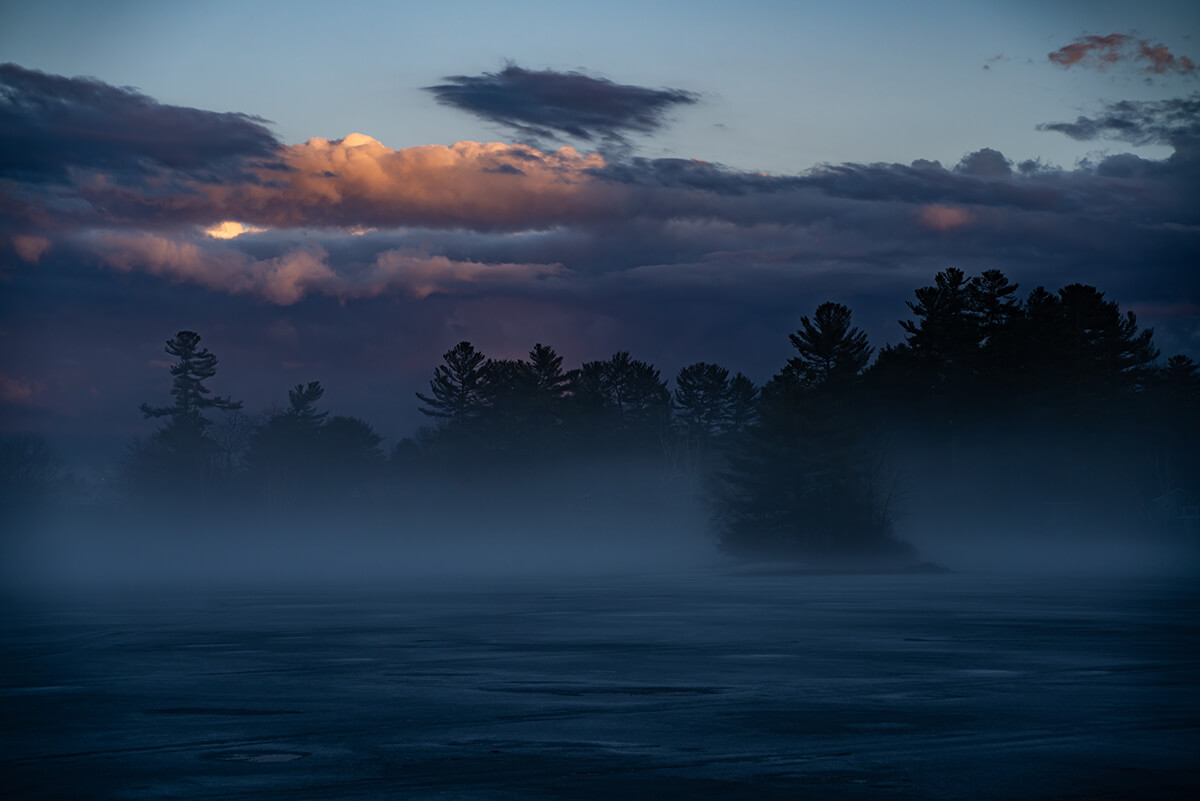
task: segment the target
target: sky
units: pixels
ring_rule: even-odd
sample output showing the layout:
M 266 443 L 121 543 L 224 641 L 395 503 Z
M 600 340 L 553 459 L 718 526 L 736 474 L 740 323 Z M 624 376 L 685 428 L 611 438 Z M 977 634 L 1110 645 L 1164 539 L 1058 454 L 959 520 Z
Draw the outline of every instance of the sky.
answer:
M 128 440 L 153 431 L 136 406 L 165 402 L 170 383 L 163 343 L 178 330 L 196 330 L 221 361 L 211 387 L 260 415 L 301 381 L 321 380 L 331 412 L 364 417 L 393 443 L 423 424 L 416 402 L 444 351 L 465 338 L 492 357 L 520 357 L 538 342 L 553 345 L 571 366 L 625 349 L 670 376 L 692 361 L 715 361 L 763 382 L 785 362 L 799 318 L 827 299 L 849 304 L 875 347 L 900 341 L 910 293 L 947 267 L 1004 270 L 1022 289 L 1092 283 L 1153 329 L 1162 353 L 1200 356 L 1200 8 L 1189 2 L 692 3 L 516 4 L 44 2 L 0 7 L 0 433 L 39 433 L 82 459 L 112 460 Z

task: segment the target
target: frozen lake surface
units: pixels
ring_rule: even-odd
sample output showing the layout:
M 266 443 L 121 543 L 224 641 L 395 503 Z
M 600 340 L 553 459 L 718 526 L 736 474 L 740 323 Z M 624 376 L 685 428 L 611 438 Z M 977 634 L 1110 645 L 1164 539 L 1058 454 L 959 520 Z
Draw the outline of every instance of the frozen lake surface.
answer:
M 924 576 L 688 576 L 429 584 L 396 588 L 99 594 L 52 599 L 6 599 L 0 667 L 0 795 L 6 798 L 121 799 L 338 799 L 1057 798 L 1200 798 L 1200 593 L 1193 582 L 1174 580 L 1017 578 L 956 574 Z

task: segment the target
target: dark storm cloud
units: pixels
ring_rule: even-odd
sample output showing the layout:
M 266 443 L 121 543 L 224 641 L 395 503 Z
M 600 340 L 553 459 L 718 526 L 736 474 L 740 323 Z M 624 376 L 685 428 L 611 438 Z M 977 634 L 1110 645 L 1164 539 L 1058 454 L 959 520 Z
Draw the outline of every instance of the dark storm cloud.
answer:
M 1072 123 L 1061 122 L 1040 124 L 1037 129 L 1063 133 L 1075 140 L 1088 141 L 1102 138 L 1128 142 L 1137 145 L 1157 144 L 1170 145 L 1178 151 L 1188 148 L 1194 155 L 1200 155 L 1194 149 L 1200 141 L 1200 93 L 1193 93 L 1190 97 L 1153 101 L 1123 101 L 1107 104 L 1100 114 L 1092 117 L 1080 116 Z
M 1011 162 L 998 151 L 990 148 L 984 148 L 964 156 L 954 170 L 969 175 L 986 178 L 1008 178 L 1012 173 Z
M 803 181 L 795 176 L 775 176 L 731 170 L 710 162 L 673 158 L 648 159 L 637 157 L 624 162 L 619 162 L 590 170 L 590 174 L 623 184 L 637 187 L 688 189 L 730 196 L 781 192 L 801 186 Z
M 919 160 L 909 165 L 883 163 L 823 165 L 798 175 L 776 176 L 732 170 L 704 162 L 675 159 L 637 159 L 587 171 L 594 176 L 641 190 L 638 209 L 646 215 L 656 208 L 660 216 L 695 215 L 750 222 L 754 219 L 779 222 L 822 218 L 850 207 L 834 201 L 844 200 L 875 204 L 963 204 L 1065 213 L 1079 210 L 1084 203 L 1107 205 L 1114 198 L 1113 187 L 1102 182 L 1089 170 L 1068 173 L 1038 164 L 1024 164 L 1019 174 L 1014 174 L 1009 160 L 997 150 L 986 148 L 965 155 L 952 171 L 935 162 Z M 872 207 L 858 204 L 857 215 Z
M 270 159 L 279 144 L 260 117 L 236 113 L 220 113 L 163 104 L 131 88 L 115 87 L 91 78 L 55 76 L 8 63 L 0 66 L 0 175 L 29 181 L 66 179 L 71 168 L 139 173 L 160 168 L 202 176 L 207 180 L 246 180 L 250 175 L 241 168 L 246 159 Z
M 448 76 L 445 83 L 425 88 L 442 104 L 469 112 L 485 120 L 503 125 L 534 141 L 552 140 L 563 135 L 584 141 L 626 147 L 628 133 L 653 133 L 665 123 L 667 113 L 674 107 L 697 103 L 698 95 L 679 89 L 657 89 L 621 84 L 577 72 L 535 71 L 510 64 L 498 73 L 487 73 L 477 76 Z

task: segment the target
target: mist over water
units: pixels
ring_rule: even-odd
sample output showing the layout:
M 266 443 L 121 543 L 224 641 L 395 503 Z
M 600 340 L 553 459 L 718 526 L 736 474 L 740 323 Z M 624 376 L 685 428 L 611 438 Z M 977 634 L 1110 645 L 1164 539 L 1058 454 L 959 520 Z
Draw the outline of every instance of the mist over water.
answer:
M 701 483 L 681 477 L 671 481 L 655 470 L 615 470 L 608 467 L 544 477 L 535 482 L 536 494 L 507 482 L 438 486 L 428 483 L 405 497 L 401 505 L 361 503 L 358 507 L 309 506 L 293 511 L 222 508 L 175 521 L 153 509 L 125 510 L 65 507 L 50 511 L 27 527 L 6 533 L 3 581 L 9 587 L 46 590 L 96 585 L 169 586 L 184 584 L 303 585 L 405 584 L 422 580 L 459 582 L 574 576 L 704 575 L 803 570 L 825 566 L 804 559 L 774 560 L 732 555 L 722 550 L 712 524 L 712 502 Z M 896 535 L 915 546 L 915 556 L 906 564 L 930 563 L 957 573 L 1011 575 L 1200 576 L 1200 538 L 1191 532 L 1162 531 L 1071 510 L 1072 520 L 1055 520 L 1053 505 L 1012 499 L 1008 512 L 933 502 L 937 489 L 909 484 L 899 505 Z M 847 573 L 906 567 L 865 561 L 833 567 Z
M 683 479 L 670 481 L 656 471 L 628 466 L 605 479 L 596 468 L 538 478 L 532 490 L 516 480 L 452 485 L 423 484 L 393 504 L 363 502 L 354 506 L 306 505 L 299 510 L 221 509 L 174 521 L 145 509 L 135 515 L 112 509 L 111 519 L 67 508 L 46 516 L 35 529 L 11 536 L 7 575 L 14 584 L 228 582 L 273 584 L 310 581 L 322 584 L 404 581 L 430 576 L 448 579 L 593 574 L 634 574 L 711 569 L 722 562 L 708 523 L 708 510 L 694 482 Z
M 907 467 L 896 470 L 895 536 L 914 546 L 901 563 L 734 555 L 721 547 L 712 484 L 648 460 L 577 460 L 547 471 L 408 474 L 391 493 L 336 499 L 294 496 L 291 504 L 168 502 L 156 497 L 57 504 L 5 531 L 0 622 L 0 769 L 18 797 L 311 799 L 510 796 L 564 799 L 923 798 L 1010 798 L 1190 797 L 1199 784 L 1192 764 L 1199 741 L 1197 538 L 1110 514 L 1116 490 L 1071 495 L 1025 490 L 1037 477 L 975 459 L 946 468 L 937 450 L 906 443 Z M 925 562 L 950 569 L 909 571 Z

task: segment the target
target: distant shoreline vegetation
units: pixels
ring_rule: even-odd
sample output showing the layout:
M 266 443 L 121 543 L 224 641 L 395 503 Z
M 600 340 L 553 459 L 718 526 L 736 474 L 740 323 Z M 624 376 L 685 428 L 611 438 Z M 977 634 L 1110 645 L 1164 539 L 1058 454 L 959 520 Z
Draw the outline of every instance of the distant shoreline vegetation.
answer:
M 602 538 L 604 527 L 629 531 L 706 527 L 723 553 L 752 560 L 790 560 L 813 566 L 912 565 L 923 557 L 897 534 L 905 520 L 940 526 L 1051 527 L 1124 526 L 1135 530 L 1194 531 L 1200 502 L 1200 368 L 1186 356 L 1161 359 L 1151 334 L 1095 287 L 1073 284 L 1052 292 L 1039 286 L 1024 296 L 999 270 L 970 277 L 952 267 L 913 293 L 903 343 L 874 351 L 844 304 L 823 303 L 789 336 L 796 353 L 763 387 L 725 366 L 701 362 L 682 368 L 669 385 L 656 368 L 624 351 L 568 370 L 552 346 L 536 344 L 525 359 L 491 359 L 466 341 L 449 348 L 417 402 L 431 423 L 386 451 L 370 422 L 320 409 L 324 388 L 316 379 L 288 390 L 286 405 L 251 419 L 232 396 L 211 394 L 218 363 L 195 332 L 180 331 L 166 343 L 173 361 L 169 402 L 141 407 L 143 416 L 163 421 L 153 435 L 130 444 L 112 487 L 91 501 L 94 519 L 117 528 L 133 518 L 199 538 L 208 525 L 284 526 L 306 531 L 368 525 L 384 533 L 433 528 L 533 530 Z M 36 437 L 11 437 L 2 442 L 4 515 L 13 526 L 35 526 L 79 490 Z

